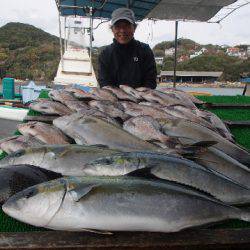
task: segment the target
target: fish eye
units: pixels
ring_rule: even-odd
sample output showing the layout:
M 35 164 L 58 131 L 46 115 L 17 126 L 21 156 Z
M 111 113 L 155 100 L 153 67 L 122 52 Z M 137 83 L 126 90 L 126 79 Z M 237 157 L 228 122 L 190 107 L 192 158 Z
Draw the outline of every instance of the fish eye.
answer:
M 20 157 L 24 154 L 24 150 L 20 150 L 14 153 L 14 157 Z

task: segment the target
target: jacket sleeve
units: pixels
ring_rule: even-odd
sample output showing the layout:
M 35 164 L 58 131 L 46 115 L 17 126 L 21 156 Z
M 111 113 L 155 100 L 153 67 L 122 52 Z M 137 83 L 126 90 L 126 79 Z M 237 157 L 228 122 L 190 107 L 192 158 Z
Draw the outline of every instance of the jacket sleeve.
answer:
M 98 60 L 98 82 L 101 88 L 102 87 L 108 85 L 113 85 L 111 77 L 110 79 L 111 73 L 110 75 L 108 66 L 109 64 L 106 54 L 104 49 L 100 54 Z
M 156 65 L 153 53 L 150 47 L 148 45 L 147 48 L 145 52 L 144 60 L 143 81 L 143 86 L 153 89 L 155 89 L 157 84 L 156 83 L 157 74 Z

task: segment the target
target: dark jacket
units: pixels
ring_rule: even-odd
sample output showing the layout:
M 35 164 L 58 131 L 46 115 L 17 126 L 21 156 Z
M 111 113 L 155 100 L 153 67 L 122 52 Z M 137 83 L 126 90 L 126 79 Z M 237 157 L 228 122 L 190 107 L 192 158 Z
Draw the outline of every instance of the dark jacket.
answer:
M 148 44 L 146 44 L 133 39 L 130 43 L 124 45 L 120 44 L 114 39 L 113 43 L 104 49 L 99 56 L 98 81 L 101 87 L 108 85 L 120 87 L 118 86 L 122 84 L 128 85 L 134 88 L 141 87 L 148 87 L 153 89 L 156 88 L 156 76 L 157 78 L 156 66 L 153 53 Z

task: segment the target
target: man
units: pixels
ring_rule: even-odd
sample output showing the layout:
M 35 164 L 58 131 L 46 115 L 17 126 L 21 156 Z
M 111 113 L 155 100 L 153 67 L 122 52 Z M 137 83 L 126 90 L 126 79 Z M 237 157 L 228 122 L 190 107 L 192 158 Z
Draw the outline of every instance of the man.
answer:
M 119 87 L 119 85 L 127 85 L 134 88 L 141 87 L 156 88 L 156 76 L 157 78 L 156 66 L 153 53 L 148 45 L 134 39 L 134 33 L 136 28 L 135 17 L 133 11 L 127 8 L 119 8 L 112 12 L 111 27 L 114 36 L 113 43 L 105 48 L 101 53 L 99 57 L 99 61 L 98 80 L 100 87 L 106 86 L 107 85 Z

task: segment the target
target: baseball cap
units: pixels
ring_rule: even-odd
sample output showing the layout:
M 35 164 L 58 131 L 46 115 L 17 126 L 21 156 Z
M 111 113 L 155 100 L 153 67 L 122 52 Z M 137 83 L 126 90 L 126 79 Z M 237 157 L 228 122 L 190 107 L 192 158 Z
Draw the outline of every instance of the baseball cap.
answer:
M 135 22 L 136 22 L 134 13 L 131 9 L 125 8 L 119 8 L 115 10 L 114 10 L 111 16 L 112 20 L 111 18 L 111 25 L 114 25 L 117 21 L 122 20 L 126 20 L 130 22 L 131 24 L 135 24 Z

